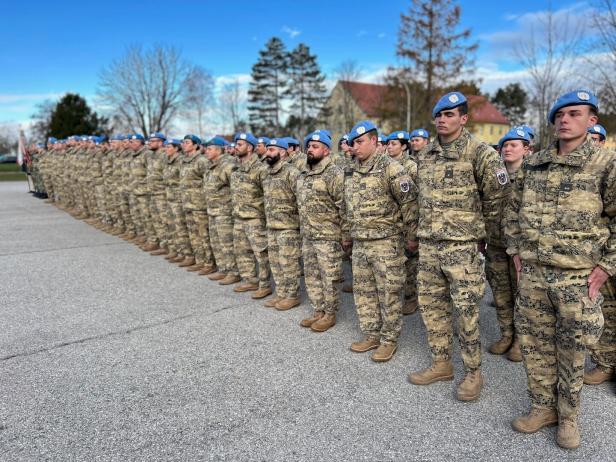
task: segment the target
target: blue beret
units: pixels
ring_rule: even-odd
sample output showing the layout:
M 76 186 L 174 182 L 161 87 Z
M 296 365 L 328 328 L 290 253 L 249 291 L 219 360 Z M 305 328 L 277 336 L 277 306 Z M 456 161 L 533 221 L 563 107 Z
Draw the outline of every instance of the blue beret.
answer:
M 166 139 L 165 135 L 159 132 L 153 132 L 155 133 L 150 133 L 149 138 L 150 139 L 160 139 L 164 141 Z
M 231 142 L 230 144 L 229 142 L 229 146 L 232 148 L 236 147 L 235 146 L 235 142 Z
M 565 107 L 575 105 L 588 105 L 595 108 L 598 112 L 598 99 L 590 90 L 581 89 L 574 91 L 562 95 L 556 100 L 549 113 L 548 117 L 548 121 L 553 124 L 555 119 L 556 112 Z
M 168 145 L 180 146 L 182 142 L 181 140 L 177 139 L 165 139 L 164 144 L 165 146 Z
M 332 146 L 332 141 L 330 136 L 325 131 L 317 130 L 306 137 L 305 143 L 306 147 L 310 141 L 314 141 L 319 142 L 326 145 L 330 150 Z
M 254 147 L 257 143 L 257 139 L 256 138 L 252 133 L 247 132 L 243 132 L 235 135 L 234 140 L 236 142 L 239 140 L 243 140 L 248 142 L 249 143 Z
M 287 138 L 273 138 L 268 141 L 267 146 L 274 146 L 279 147 L 284 149 L 288 149 L 288 145 Z
M 292 137 L 285 137 L 285 139 L 288 145 L 291 146 L 299 146 L 300 144 L 300 142 L 296 139 Z
M 421 128 L 413 130 L 410 134 L 410 138 L 417 137 L 422 137 L 426 139 L 429 139 L 429 132 L 426 130 L 422 128 Z
M 183 140 L 189 140 L 193 142 L 195 144 L 201 144 L 201 139 L 197 136 L 193 134 L 188 134 L 184 136 Z
M 47 139 L 47 143 L 52 143 L 50 144 L 57 143 L 58 139 L 54 137 L 50 137 Z
M 67 140 L 63 139 L 62 140 L 58 140 L 58 143 L 63 144 L 65 144 Z
M 267 145 L 269 143 L 270 139 L 271 138 L 265 137 L 260 137 L 257 139 L 257 143 L 259 143 Z
M 607 136 L 607 134 L 606 130 L 603 126 L 599 124 L 596 124 L 589 128 L 588 128 L 587 132 L 593 134 L 599 134 L 601 140 L 605 140 Z
M 138 140 L 145 141 L 145 139 L 143 135 L 139 134 L 131 134 L 130 136 L 129 134 L 129 139 L 132 140 Z
M 466 97 L 460 92 L 451 92 L 444 95 L 440 98 L 434 107 L 432 111 L 432 117 L 435 118 L 438 113 L 444 110 L 453 109 L 467 102 Z
M 507 141 L 516 140 L 520 140 L 530 142 L 530 136 L 528 132 L 520 127 L 515 127 L 511 129 L 500 139 L 498 144 L 499 148 Z
M 515 129 L 521 129 L 528 133 L 528 134 L 532 140 L 535 136 L 535 133 L 533 128 L 527 125 L 523 125 L 525 124 L 513 127 Z
M 206 145 L 210 145 L 223 147 L 227 145 L 228 144 L 226 140 L 223 137 L 219 136 L 214 136 L 208 141 L 207 141 Z
M 408 141 L 410 138 L 408 132 L 404 131 L 396 131 L 392 133 L 387 137 L 387 141 L 395 140 L 399 140 L 400 141 L 404 140 Z
M 121 141 L 125 139 L 125 136 L 120 134 L 116 134 L 118 135 L 114 135 L 111 139 L 111 141 Z
M 43 148 L 46 146 L 42 143 L 37 143 L 36 147 L 37 146 L 39 148 Z
M 376 131 L 377 129 L 376 125 L 370 121 L 362 121 L 355 125 L 349 133 L 348 135 L 348 139 L 351 143 L 357 138 L 371 131 Z
M 387 143 L 388 135 L 387 135 L 383 133 L 379 133 L 377 137 L 377 140 L 378 142 Z
M 88 141 L 89 139 L 89 137 L 85 135 L 83 135 L 78 138 L 82 141 Z

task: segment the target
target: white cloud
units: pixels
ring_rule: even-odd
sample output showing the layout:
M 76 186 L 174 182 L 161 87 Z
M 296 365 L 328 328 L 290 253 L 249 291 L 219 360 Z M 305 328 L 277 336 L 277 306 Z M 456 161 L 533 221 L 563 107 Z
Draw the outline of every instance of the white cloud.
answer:
M 291 27 L 284 25 L 281 30 L 282 32 L 286 34 L 292 39 L 296 37 L 301 34 L 301 30 Z
M 377 33 L 377 38 L 381 39 L 386 37 L 386 33 L 382 32 L 378 34 Z
M 250 82 L 251 78 L 250 74 L 244 73 L 240 73 L 238 74 L 226 74 L 214 77 L 215 87 L 218 89 L 222 87 L 227 84 L 233 83 L 237 81 L 242 85 L 246 85 Z

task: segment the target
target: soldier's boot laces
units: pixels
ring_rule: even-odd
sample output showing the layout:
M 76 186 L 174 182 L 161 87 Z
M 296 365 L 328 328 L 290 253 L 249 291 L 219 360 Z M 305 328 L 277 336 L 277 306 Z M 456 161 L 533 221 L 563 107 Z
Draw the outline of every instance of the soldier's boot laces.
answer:
M 441 381 L 450 381 L 454 379 L 453 365 L 451 361 L 436 361 L 429 367 L 420 371 L 411 373 L 409 376 L 409 381 L 416 385 L 426 385 Z
M 558 416 L 556 410 L 532 407 L 528 414 L 520 416 L 513 420 L 512 425 L 513 429 L 519 432 L 528 434 L 537 432 L 539 430 L 545 427 L 556 425 L 558 422 Z
M 312 323 L 310 327 L 312 331 L 317 332 L 324 332 L 334 326 L 336 322 L 336 317 L 335 313 L 328 313 L 321 317 L 313 323 Z
M 571 419 L 568 418 L 564 419 L 560 419 L 556 439 L 557 444 L 561 447 L 567 449 L 576 449 L 580 446 L 581 440 L 578 424 L 576 419 Z
M 467 373 L 462 381 L 457 388 L 457 399 L 461 401 L 473 401 L 479 398 L 483 385 L 483 380 L 482 375 L 480 370 L 475 370 L 475 371 Z
M 380 345 L 380 339 L 374 337 L 368 336 L 366 339 L 358 342 L 353 342 L 350 347 L 351 351 L 361 353 L 366 352 L 370 350 L 378 348 Z
M 309 328 L 314 323 L 320 319 L 324 316 L 324 312 L 319 311 L 315 311 L 310 317 L 304 319 L 300 322 L 300 326 L 303 327 Z
M 607 381 L 611 379 L 613 375 L 613 370 L 607 370 L 599 366 L 598 366 L 593 369 L 589 371 L 584 373 L 584 384 L 593 385 L 598 385 Z
M 494 343 L 490 346 L 488 351 L 492 354 L 497 355 L 501 355 L 506 353 L 510 348 L 513 342 L 513 336 L 503 336 L 501 339 Z
M 523 360 L 521 351 L 520 346 L 519 339 L 515 338 L 513 343 L 507 354 L 507 359 L 513 362 L 520 362 Z

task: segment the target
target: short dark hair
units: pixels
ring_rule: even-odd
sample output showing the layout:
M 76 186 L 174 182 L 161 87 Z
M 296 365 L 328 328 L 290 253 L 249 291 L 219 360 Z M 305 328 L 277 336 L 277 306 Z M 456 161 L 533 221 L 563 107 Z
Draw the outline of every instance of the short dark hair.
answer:
M 469 103 L 465 102 L 458 106 L 459 112 L 461 116 L 464 115 L 468 114 L 468 104 Z

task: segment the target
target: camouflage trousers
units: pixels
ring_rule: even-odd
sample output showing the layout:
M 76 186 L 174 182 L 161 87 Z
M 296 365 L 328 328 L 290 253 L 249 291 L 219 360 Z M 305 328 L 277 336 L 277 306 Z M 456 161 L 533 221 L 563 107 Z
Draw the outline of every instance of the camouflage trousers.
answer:
M 324 312 L 330 314 L 334 314 L 338 311 L 340 304 L 339 292 L 336 283 L 342 276 L 342 258 L 343 254 L 341 243 L 337 241 L 317 240 L 311 240 L 304 238 L 302 244 L 302 252 L 304 263 L 304 275 L 307 294 L 313 307 L 316 312 Z
M 588 297 L 587 279 L 592 270 L 570 270 L 541 265 L 533 262 L 522 262 L 523 266 L 519 283 L 519 294 L 515 317 L 515 325 L 527 374 L 529 394 L 532 406 L 539 408 L 556 409 L 560 418 L 574 418 L 578 415 L 580 406 L 580 394 L 583 384 L 586 347 L 598 342 L 603 326 L 603 317 L 601 309 L 602 295 L 593 303 Z
M 82 189 L 86 205 L 88 215 L 91 217 L 98 217 L 98 209 L 96 199 L 95 183 L 89 181 L 84 183 Z
M 267 250 L 267 233 L 265 228 L 265 224 L 261 219 L 247 220 L 235 219 L 233 230 L 233 242 L 236 261 L 241 277 L 248 282 L 258 284 L 260 288 L 270 288 L 270 268 Z M 257 262 L 258 264 L 258 274 L 257 271 Z
M 108 198 L 107 198 L 104 184 L 98 184 L 94 186 L 94 193 L 96 204 L 96 209 L 97 213 L 96 218 L 107 223 L 106 219 L 107 217 L 106 211 L 108 207 L 107 208 L 107 204 Z
M 416 301 L 418 297 L 417 286 L 418 263 L 419 259 L 418 252 L 412 252 L 406 251 L 407 256 L 406 265 L 406 270 L 405 295 L 405 299 L 410 300 L 414 300 Z
M 480 368 L 481 364 L 480 334 L 479 327 L 479 304 L 484 294 L 485 282 L 483 259 L 474 242 L 438 241 L 422 240 L 419 245 L 418 299 L 422 317 L 427 330 L 428 341 L 433 361 L 442 361 L 451 360 L 453 351 L 453 309 L 457 312 L 459 342 L 465 371 L 472 372 Z
M 206 210 L 196 210 L 184 208 L 190 243 L 195 258 L 196 264 L 207 265 L 214 265 L 215 261 L 210 242 L 208 216 Z
M 268 256 L 274 281 L 276 286 L 276 296 L 283 298 L 297 298 L 299 291 L 301 244 L 301 239 L 298 229 L 277 230 L 278 229 L 267 229 L 268 249 Z
M 352 262 L 354 299 L 357 311 L 361 331 L 367 336 L 380 339 L 381 344 L 396 344 L 402 327 L 402 300 L 406 276 L 404 243 L 401 234 L 383 239 L 362 241 L 356 239 L 353 243 L 353 253 Z
M 607 372 L 616 370 L 616 293 L 615 280 L 611 277 L 604 285 L 601 290 L 604 300 L 602 306 L 602 311 L 604 319 L 604 328 L 601 337 L 597 343 L 588 347 L 591 359 L 597 366 Z
M 166 223 L 166 235 L 163 245 L 165 242 L 170 252 L 182 255 L 193 255 L 189 237 L 185 214 L 181 201 L 173 200 L 169 198 L 165 201 L 166 211 L 165 215 Z
M 487 280 L 491 288 L 496 309 L 497 321 L 500 328 L 502 337 L 514 337 L 514 309 L 517 290 L 517 277 L 514 264 L 511 259 L 507 254 L 504 248 L 496 247 L 488 245 L 486 249 L 486 260 L 485 267 Z
M 233 218 L 229 215 L 223 215 L 215 216 L 209 215 L 210 238 L 211 244 L 219 272 L 229 275 L 235 276 L 239 276 L 239 273 L 235 258 L 235 254 L 233 244 Z
M 42 176 L 43 185 L 46 192 L 48 196 L 51 200 L 54 200 L 55 195 L 54 194 L 54 189 L 52 176 L 48 173 L 47 173 Z
M 144 196 L 138 196 L 133 193 L 130 193 L 130 214 L 132 221 L 134 224 L 137 235 L 141 236 L 145 236 L 145 229 L 142 205 L 147 205 L 147 203 Z
M 131 194 L 126 191 L 122 191 L 118 196 L 118 207 L 119 213 L 121 217 L 121 227 L 127 232 L 132 234 L 136 234 L 137 232 L 136 226 L 131 214 Z
M 107 205 L 105 213 L 106 217 L 105 219 L 107 223 L 120 227 L 119 205 L 118 194 L 115 193 L 114 186 L 112 183 L 106 182 L 104 185 L 104 189 L 106 197 L 106 205 Z
M 164 194 L 151 194 L 149 197 L 149 207 L 152 229 L 152 234 L 148 236 L 148 242 L 163 247 L 167 247 L 166 234 L 166 220 L 165 216 L 166 212 L 166 198 Z

